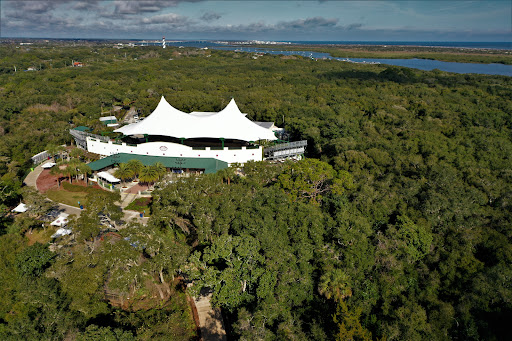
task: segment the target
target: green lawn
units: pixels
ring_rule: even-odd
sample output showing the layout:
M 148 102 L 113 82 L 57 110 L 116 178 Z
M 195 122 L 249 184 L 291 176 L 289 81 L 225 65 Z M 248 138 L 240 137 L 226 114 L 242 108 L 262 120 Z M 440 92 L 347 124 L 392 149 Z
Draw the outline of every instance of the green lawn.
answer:
M 88 193 L 84 192 L 70 192 L 63 189 L 57 190 L 50 190 L 45 193 L 48 198 L 55 202 L 61 203 L 76 207 L 79 207 L 78 202 L 85 203 Z
M 40 228 L 32 230 L 31 234 L 28 230 L 25 234 L 28 240 L 28 246 L 32 245 L 37 242 L 42 243 L 40 244 L 45 244 L 51 240 L 51 236 L 56 232 L 57 228 L 53 226 L 49 226 L 51 227 L 47 227 L 44 229 Z
M 129 205 L 124 209 L 137 211 L 141 213 L 145 211 L 145 216 L 149 216 L 151 212 L 151 204 L 152 198 L 150 197 L 142 197 L 136 199 L 129 204 Z

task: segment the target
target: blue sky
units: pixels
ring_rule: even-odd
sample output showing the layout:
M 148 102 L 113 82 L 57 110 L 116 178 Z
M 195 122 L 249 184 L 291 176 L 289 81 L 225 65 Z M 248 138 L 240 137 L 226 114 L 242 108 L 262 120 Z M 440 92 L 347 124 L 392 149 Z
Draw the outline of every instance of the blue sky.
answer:
M 184 0 L 161 1 L 43 0 L 28 1 L 20 0 L 0 0 L 0 37 L 90 38 L 158 39 L 164 36 L 169 40 L 188 39 L 235 39 L 293 41 L 302 40 L 375 41 L 512 41 L 511 25 L 512 1 L 361 1 L 218 1 Z

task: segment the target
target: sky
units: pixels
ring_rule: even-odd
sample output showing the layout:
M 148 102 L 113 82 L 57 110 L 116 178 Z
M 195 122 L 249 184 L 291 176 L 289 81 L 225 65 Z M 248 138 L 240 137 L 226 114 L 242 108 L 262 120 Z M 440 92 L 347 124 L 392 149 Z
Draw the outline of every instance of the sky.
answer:
M 440 1 L 332 1 L 328 0 L 294 1 L 225 1 L 179 0 L 147 1 L 127 0 L 113 1 L 91 0 L 84 1 L 74 0 L 0 0 L 0 37 L 49 38 L 70 38 L 93 39 L 98 38 L 121 39 L 160 39 L 164 35 L 167 40 L 196 39 L 288 41 L 447 41 L 512 42 L 512 0 L 493 1 L 489 0 L 479 1 L 452 0 Z

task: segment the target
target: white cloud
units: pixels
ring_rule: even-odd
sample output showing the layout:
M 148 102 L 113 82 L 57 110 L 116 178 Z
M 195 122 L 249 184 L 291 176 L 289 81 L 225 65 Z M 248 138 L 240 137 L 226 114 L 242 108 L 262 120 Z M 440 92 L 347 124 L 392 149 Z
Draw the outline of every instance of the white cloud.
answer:
M 114 3 L 115 8 L 114 11 L 117 14 L 128 14 L 132 15 L 137 14 L 152 12 L 158 12 L 167 8 L 176 7 L 179 3 L 184 2 L 197 2 L 202 0 L 144 0 L 140 1 L 136 0 L 116 0 Z
M 189 23 L 190 21 L 187 17 L 181 16 L 177 14 L 173 13 L 169 13 L 165 14 L 157 15 L 143 18 L 139 21 L 143 24 L 181 24 L 181 25 Z

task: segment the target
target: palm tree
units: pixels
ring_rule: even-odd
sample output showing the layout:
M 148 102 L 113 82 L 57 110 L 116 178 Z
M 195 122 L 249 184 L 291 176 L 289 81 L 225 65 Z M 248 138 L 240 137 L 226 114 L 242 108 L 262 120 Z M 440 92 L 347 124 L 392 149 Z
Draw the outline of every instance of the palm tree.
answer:
M 60 187 L 60 181 L 61 177 L 65 176 L 65 167 L 61 169 L 59 166 L 55 166 L 51 168 L 50 173 L 52 175 L 57 177 L 58 183 L 58 187 Z
M 161 180 L 167 173 L 167 169 L 161 162 L 157 162 L 151 167 L 154 167 L 156 170 L 158 175 L 158 179 L 156 180 Z
M 144 166 L 141 161 L 136 159 L 132 159 L 127 162 L 127 167 L 133 171 L 134 175 L 134 176 L 138 176 L 141 171 L 144 167 Z
M 233 167 L 229 167 L 217 171 L 217 175 L 220 176 L 223 184 L 225 179 L 226 180 L 228 185 L 230 185 L 231 181 L 236 175 L 235 170 L 237 169 Z
M 352 292 L 349 284 L 350 278 L 349 276 L 345 274 L 343 270 L 339 269 L 335 269 L 326 272 L 321 276 L 318 288 L 319 293 L 329 299 L 333 298 L 335 301 L 339 302 L 345 298 L 351 296 Z
M 68 175 L 70 183 L 72 183 L 72 178 L 77 176 L 79 174 L 77 169 L 75 165 L 73 164 L 68 163 L 67 168 L 66 166 L 65 171 Z
M 76 177 L 78 180 L 78 175 L 81 174 L 83 174 L 82 170 L 86 165 L 78 159 L 73 159 L 69 161 L 68 160 L 67 164 L 70 169 L 68 171 L 70 175 Z M 90 169 L 87 165 L 87 169 L 88 167 L 90 172 Z
M 55 156 L 59 151 L 59 146 L 53 144 L 49 144 L 46 146 L 46 150 L 49 156 L 53 159 Z
M 151 184 L 158 180 L 159 176 L 158 170 L 153 166 L 144 166 L 141 170 L 139 176 L 139 181 L 146 183 Z
M 135 172 L 131 169 L 127 163 L 121 163 L 120 165 L 119 163 L 119 168 L 114 172 L 114 176 L 122 180 L 123 182 L 123 186 L 125 185 L 125 181 L 129 180 L 135 176 Z
M 82 158 L 84 155 L 84 150 L 77 147 L 70 151 L 69 155 L 74 158 L 82 159 Z
M 86 183 L 88 186 L 88 173 L 89 175 L 92 171 L 90 167 L 86 164 L 82 162 L 81 162 L 76 165 L 76 168 L 79 174 L 83 174 L 85 179 L 86 179 Z
M 56 146 L 56 150 L 59 155 L 61 161 L 62 159 L 63 161 L 63 153 L 66 149 L 65 146 L 61 145 L 57 145 L 59 146 Z

